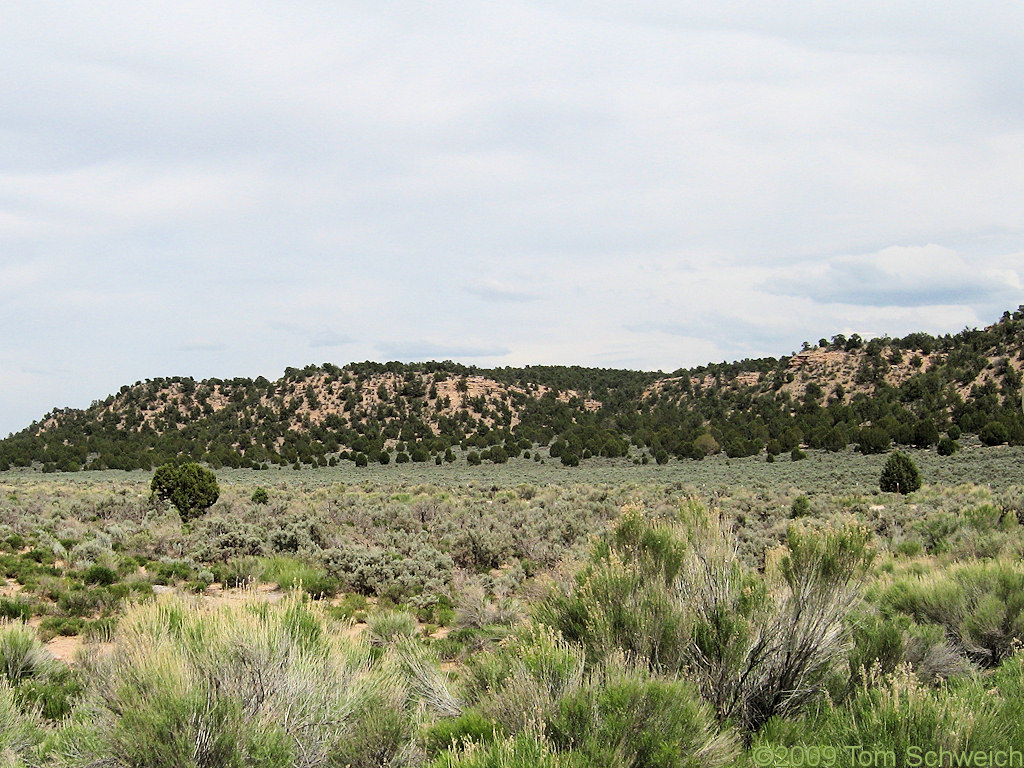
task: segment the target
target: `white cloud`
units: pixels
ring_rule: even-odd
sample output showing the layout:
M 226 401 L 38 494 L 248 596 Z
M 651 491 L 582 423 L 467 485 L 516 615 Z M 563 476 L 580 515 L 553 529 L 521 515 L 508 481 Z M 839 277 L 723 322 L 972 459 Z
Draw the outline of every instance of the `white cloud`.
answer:
M 450 359 L 476 361 L 503 357 L 509 353 L 509 349 L 501 346 L 462 344 L 455 345 L 418 340 L 400 341 L 381 342 L 376 345 L 381 354 L 389 360 L 396 359 L 403 361 L 420 361 Z
M 819 302 L 876 306 L 925 306 L 995 304 L 1010 302 L 1024 290 L 1018 271 L 985 267 L 970 263 L 953 250 L 935 245 L 908 247 L 892 246 L 875 253 L 855 256 L 841 256 L 815 263 L 803 263 L 775 273 L 766 285 L 769 291 L 786 295 L 809 296 Z

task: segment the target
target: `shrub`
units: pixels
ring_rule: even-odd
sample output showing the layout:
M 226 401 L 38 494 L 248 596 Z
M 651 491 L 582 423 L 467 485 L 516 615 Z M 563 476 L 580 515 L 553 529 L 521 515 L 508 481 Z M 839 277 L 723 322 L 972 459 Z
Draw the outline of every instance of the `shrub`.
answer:
M 21 702 L 22 708 L 28 710 L 33 709 L 38 711 L 41 716 L 47 720 L 55 721 L 62 720 L 70 714 L 75 704 L 83 692 L 83 687 L 80 677 L 76 671 L 62 664 L 55 663 L 50 666 L 45 675 L 23 681 L 17 688 L 17 695 Z
M 553 716 L 558 700 L 579 688 L 584 679 L 585 663 L 583 651 L 547 627 L 536 626 L 527 628 L 512 636 L 496 649 L 484 652 L 470 659 L 467 666 L 468 692 L 471 699 L 476 699 L 478 710 L 488 722 L 493 722 L 498 733 L 515 733 L 536 728 Z
M 54 636 L 73 636 L 81 633 L 86 622 L 83 619 L 75 617 L 62 617 L 50 616 L 43 619 L 40 625 L 40 631 L 44 639 Z
M 199 561 L 207 563 L 229 563 L 240 558 L 262 555 L 264 548 L 264 544 L 268 537 L 265 531 L 234 516 L 218 515 L 208 515 L 195 523 L 189 537 L 193 556 Z M 189 574 L 184 572 L 180 578 L 187 578 Z
M 648 677 L 645 672 L 614 670 L 596 676 L 583 687 L 566 695 L 559 701 L 546 730 L 552 743 L 599 765 L 614 764 L 639 768 L 673 768 L 684 764 L 693 768 L 728 765 L 737 755 L 736 739 L 720 732 L 710 707 L 702 701 L 690 684 L 680 680 L 665 680 Z
M 0 629 L 0 677 L 15 685 L 26 679 L 44 676 L 53 669 L 56 662 L 52 656 L 41 643 L 33 629 L 24 624 L 16 623 Z
M 85 732 L 72 739 L 78 765 L 130 765 L 139 768 L 170 768 L 174 766 L 261 766 L 328 765 L 330 754 L 368 713 L 365 706 L 395 707 L 394 682 L 368 671 L 365 647 L 329 638 L 319 614 L 294 596 L 277 602 L 224 606 L 212 612 L 176 599 L 165 599 L 131 608 L 122 619 L 113 651 L 94 660 L 88 669 L 85 694 L 91 703 Z M 384 692 L 375 699 L 371 691 Z
M 915 765 L 914 748 L 919 758 L 942 749 L 958 754 L 972 746 L 971 734 L 977 729 L 980 712 L 971 710 L 955 697 L 947 695 L 942 689 L 934 690 L 924 686 L 909 670 L 901 670 L 892 676 L 860 689 L 847 704 L 827 704 L 817 716 L 803 721 L 789 722 L 779 719 L 770 722 L 753 743 L 752 753 L 758 753 L 771 745 L 788 746 L 815 745 L 819 748 L 832 748 L 837 759 L 830 763 L 837 766 L 858 766 L 858 757 L 893 753 L 889 765 Z
M 475 710 L 468 710 L 456 718 L 440 720 L 427 728 L 423 736 L 424 747 L 428 756 L 433 757 L 449 748 L 453 749 L 473 743 L 490 742 L 496 740 L 499 735 L 498 728 L 496 724 Z
M 858 595 L 871 557 L 866 529 L 853 528 L 815 533 L 791 526 L 786 536 L 787 550 L 767 564 L 763 575 L 743 565 L 736 556 L 734 540 L 720 522 L 698 511 L 673 528 L 653 524 L 626 513 L 606 543 L 598 548 L 599 562 L 583 573 L 575 590 L 552 594 L 539 608 L 539 618 L 560 630 L 567 639 L 582 642 L 590 659 L 608 658 L 613 651 L 644 661 L 655 671 L 675 673 L 685 669 L 705 698 L 715 706 L 720 717 L 755 732 L 772 715 L 794 713 L 823 692 L 827 676 L 845 649 L 844 617 Z
M 348 768 L 374 768 L 403 764 L 395 759 L 412 738 L 412 721 L 403 708 L 402 702 L 384 687 L 381 691 L 374 692 L 362 706 L 358 717 L 350 723 L 345 734 L 330 748 L 327 765 Z
M 177 465 L 167 464 L 157 468 L 151 482 L 151 489 L 154 495 L 162 500 L 171 502 L 178 511 L 185 523 L 205 513 L 219 498 L 219 487 L 214 473 L 194 462 Z
M 269 495 L 265 487 L 260 486 L 255 489 L 251 497 L 252 502 L 259 505 L 266 505 L 269 501 Z
M 920 489 L 921 485 L 921 479 L 919 470 L 911 458 L 900 452 L 894 452 L 888 459 L 882 470 L 879 483 L 882 492 L 894 492 L 900 494 L 911 493 Z
M 1003 423 L 996 421 L 990 421 L 983 426 L 979 431 L 978 436 L 981 442 L 987 446 L 994 446 L 1006 443 L 1009 439 L 1009 433 L 1006 427 Z
M 119 576 L 117 572 L 112 569 L 102 565 L 96 564 L 91 566 L 83 573 L 82 577 L 83 583 L 96 585 L 107 586 L 119 581 Z
M 542 736 L 526 733 L 491 743 L 471 745 L 460 753 L 450 752 L 444 753 L 429 764 L 429 768 L 585 768 L 586 764 L 576 761 L 571 756 L 561 755 L 555 752 Z
M 33 615 L 33 608 L 31 603 L 20 597 L 12 598 L 0 597 L 0 619 L 17 620 L 27 621 Z
M 863 616 L 855 616 L 852 622 L 853 626 L 852 637 L 853 644 L 848 657 L 852 683 L 862 685 L 879 676 L 891 674 L 906 658 L 906 631 L 911 621 L 905 617 L 888 618 L 875 613 L 869 613 Z
M 301 590 L 315 599 L 334 596 L 339 591 L 340 585 L 337 579 L 326 573 L 322 568 L 291 557 L 279 556 L 265 559 L 261 575 L 265 580 L 276 582 L 281 588 Z
M 369 642 L 374 645 L 383 646 L 392 644 L 403 638 L 413 637 L 416 633 L 416 620 L 414 616 L 408 613 L 399 611 L 391 611 L 374 614 L 368 617 L 366 631 Z
M 810 503 L 808 497 L 805 495 L 799 495 L 792 503 L 790 511 L 790 517 L 795 518 L 802 517 L 808 515 L 810 511 Z
M 953 454 L 960 450 L 960 446 L 958 442 L 948 437 L 944 437 L 939 440 L 937 448 L 938 454 L 942 456 L 948 456 Z
M 32 717 L 22 712 L 14 691 L 9 684 L 0 679 L 0 757 L 4 764 L 17 768 L 26 764 L 20 758 L 28 758 L 35 745 L 43 738 Z
M 518 622 L 523 616 L 523 611 L 518 601 L 509 597 L 489 599 L 482 588 L 477 586 L 460 590 L 454 614 L 454 620 L 459 627 L 470 627 L 481 629 L 498 625 L 510 626 Z
M 889 610 L 906 614 L 919 622 L 939 624 L 971 660 L 984 666 L 994 666 L 1012 654 L 1024 640 L 1024 571 L 1011 562 L 988 563 L 972 563 L 953 567 L 948 572 L 923 578 L 908 578 L 895 582 L 882 596 L 882 605 Z
M 888 432 L 880 427 L 867 427 L 861 429 L 858 440 L 858 450 L 864 454 L 872 454 L 883 453 L 889 449 L 891 442 L 891 438 Z

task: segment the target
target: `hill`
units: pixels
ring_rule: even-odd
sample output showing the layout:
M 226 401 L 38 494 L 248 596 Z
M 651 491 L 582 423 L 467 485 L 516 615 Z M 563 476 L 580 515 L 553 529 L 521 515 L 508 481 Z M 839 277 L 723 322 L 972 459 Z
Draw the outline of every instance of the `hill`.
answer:
M 938 337 L 918 332 L 900 339 L 833 336 L 790 356 L 707 365 L 670 374 L 563 366 L 483 369 L 449 362 L 326 364 L 287 369 L 279 380 L 160 378 L 137 382 L 84 409 L 58 409 L 0 443 L 0 469 L 35 466 L 45 471 L 149 468 L 169 460 L 195 459 L 215 467 L 320 466 L 345 461 L 502 461 L 552 456 L 570 465 L 595 455 L 642 460 L 698 459 L 722 449 L 731 456 L 795 454 L 802 446 L 838 451 L 852 444 L 865 453 L 885 451 L 894 443 L 954 451 L 961 434 L 975 434 L 985 444 L 1024 444 L 1024 418 L 1019 407 L 1024 349 L 1023 306 L 988 327 Z

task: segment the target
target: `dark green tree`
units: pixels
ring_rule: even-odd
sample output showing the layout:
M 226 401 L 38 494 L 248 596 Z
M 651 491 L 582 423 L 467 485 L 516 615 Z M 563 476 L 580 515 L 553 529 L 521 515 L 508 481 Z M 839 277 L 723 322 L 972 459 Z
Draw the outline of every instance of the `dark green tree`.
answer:
M 219 499 L 219 488 L 215 474 L 198 463 L 190 462 L 180 465 L 166 464 L 156 469 L 151 484 L 151 490 L 155 496 L 174 505 L 185 523 L 205 513 Z
M 1008 430 L 1003 423 L 996 421 L 990 421 L 983 426 L 978 434 L 979 438 L 984 445 L 989 446 L 1001 445 L 1007 442 L 1009 438 Z
M 939 432 L 933 420 L 929 418 L 919 420 L 914 428 L 913 437 L 913 443 L 916 447 L 923 448 L 927 448 L 939 442 Z
M 895 452 L 889 456 L 880 477 L 880 489 L 885 492 L 892 492 L 903 494 L 914 492 L 921 487 L 921 481 L 920 472 L 911 458 L 900 452 Z

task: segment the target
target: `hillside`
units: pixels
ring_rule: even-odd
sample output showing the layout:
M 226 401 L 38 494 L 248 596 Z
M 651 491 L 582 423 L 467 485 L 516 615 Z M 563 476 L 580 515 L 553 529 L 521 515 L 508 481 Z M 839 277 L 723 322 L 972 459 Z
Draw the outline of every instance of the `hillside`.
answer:
M 279 380 L 162 378 L 137 382 L 83 410 L 61 408 L 0 443 L 0 469 L 35 466 L 46 471 L 149 468 L 164 461 L 190 457 L 217 467 L 320 466 L 347 460 L 357 462 L 491 460 L 556 457 L 569 465 L 596 455 L 647 460 L 699 459 L 720 449 L 735 457 L 766 452 L 771 458 L 804 447 L 839 450 L 853 443 L 864 452 L 885 451 L 894 443 L 955 450 L 960 433 L 978 435 L 984 444 L 1024 443 L 1024 420 L 1019 406 L 1024 344 L 1023 307 L 986 328 L 937 337 L 917 332 L 901 339 L 833 336 L 790 356 L 709 365 L 670 374 L 560 366 L 484 369 L 451 363 L 359 363 L 288 368 Z

